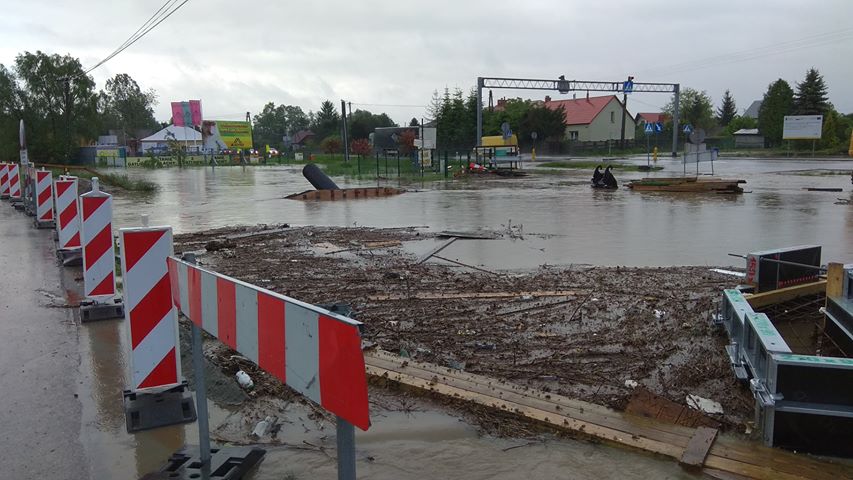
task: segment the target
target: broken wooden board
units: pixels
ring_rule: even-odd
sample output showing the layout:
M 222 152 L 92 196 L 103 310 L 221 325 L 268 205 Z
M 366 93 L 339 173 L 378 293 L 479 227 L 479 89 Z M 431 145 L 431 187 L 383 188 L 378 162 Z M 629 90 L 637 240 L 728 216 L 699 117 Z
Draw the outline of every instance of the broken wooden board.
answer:
M 626 407 L 626 412 L 658 420 L 662 422 L 691 427 L 698 427 L 702 426 L 714 428 L 720 428 L 721 423 L 703 414 L 686 406 L 657 395 L 642 387 L 637 387 L 633 393 Z
M 440 252 L 449 246 L 456 241 L 459 237 L 451 237 L 450 239 L 434 248 L 419 258 L 415 263 L 415 265 L 420 265 L 434 255 Z
M 492 232 L 473 232 L 451 231 L 442 231 L 435 234 L 440 238 L 454 237 L 464 239 L 495 239 L 499 238 L 499 234 Z
M 393 382 L 420 390 L 474 403 L 517 415 L 552 427 L 613 444 L 634 448 L 680 460 L 690 441 L 696 433 L 696 429 L 658 422 L 650 419 L 615 411 L 610 408 L 568 398 L 563 396 L 508 382 L 396 356 L 379 350 L 372 350 L 364 354 L 367 373 L 373 378 Z M 808 478 L 831 480 L 853 477 L 853 467 L 825 460 L 772 448 L 730 436 L 719 436 L 712 445 L 705 461 L 708 471 L 721 475 L 717 478 L 800 479 Z
M 559 290 L 557 291 L 531 291 L 509 292 L 423 292 L 410 295 L 394 295 L 392 294 L 368 296 L 367 299 L 371 301 L 406 300 L 412 299 L 427 300 L 434 300 L 451 298 L 458 299 L 483 299 L 531 297 L 531 298 L 546 297 L 574 296 L 586 292 L 574 290 Z
M 705 427 L 698 427 L 688 443 L 679 461 L 682 466 L 694 469 L 701 469 L 718 433 L 718 429 Z

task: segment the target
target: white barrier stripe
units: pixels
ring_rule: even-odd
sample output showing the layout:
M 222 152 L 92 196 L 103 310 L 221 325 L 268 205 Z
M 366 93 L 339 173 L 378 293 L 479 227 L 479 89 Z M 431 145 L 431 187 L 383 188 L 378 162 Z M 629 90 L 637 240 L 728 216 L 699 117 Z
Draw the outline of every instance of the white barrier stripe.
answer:
M 285 338 L 286 342 L 285 361 L 287 383 L 311 400 L 321 405 L 319 370 L 319 354 L 318 313 L 304 308 L 296 304 L 286 303 L 285 308 Z
M 90 296 L 91 291 L 100 285 L 107 277 L 110 273 L 114 273 L 115 269 L 114 249 L 111 247 L 96 261 L 91 266 L 88 270 L 84 270 L 84 284 L 86 297 Z M 113 276 L 113 286 L 111 292 L 108 296 L 113 296 L 115 289 L 114 285 L 115 279 Z M 98 295 L 101 296 L 106 296 L 108 295 Z
M 171 350 L 176 347 L 176 343 L 174 326 L 176 321 L 174 306 L 165 317 L 159 321 L 156 325 L 137 346 L 132 353 L 133 373 L 132 371 L 133 388 L 137 389 Z M 176 356 L 179 354 L 176 349 Z
M 125 289 L 124 300 L 127 309 L 133 310 L 139 303 L 168 272 L 167 265 L 165 259 L 172 253 L 169 247 L 171 243 L 171 235 L 165 232 L 133 266 L 126 274 L 128 278 L 126 283 L 132 283 L 133 289 Z
M 83 221 L 84 245 L 89 243 L 92 238 L 99 233 L 106 227 L 111 224 L 112 202 L 112 198 L 110 198 L 99 207 L 89 218 Z M 82 220 L 83 211 L 82 206 L 85 201 L 82 197 L 81 200 L 81 208 L 79 211 Z
M 204 271 L 200 271 L 201 305 L 201 323 L 202 328 L 213 336 L 218 337 L 218 300 L 216 284 L 216 277 L 209 273 Z M 189 312 L 189 304 L 184 311 Z M 198 323 L 198 318 L 193 320 Z
M 236 335 L 236 350 L 257 364 L 259 362 L 258 347 L 258 295 L 255 290 L 242 285 L 235 285 Z
M 181 311 L 186 312 L 186 316 L 189 317 L 189 308 L 188 281 L 187 266 L 180 262 L 175 262 L 177 269 L 178 275 L 180 299 L 179 300 Z

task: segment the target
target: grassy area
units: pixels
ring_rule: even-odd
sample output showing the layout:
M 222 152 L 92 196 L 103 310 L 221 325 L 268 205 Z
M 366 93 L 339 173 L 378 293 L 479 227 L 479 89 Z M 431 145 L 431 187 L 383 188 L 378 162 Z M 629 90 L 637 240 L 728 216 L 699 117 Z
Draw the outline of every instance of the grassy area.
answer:
M 352 155 L 349 162 L 345 162 L 343 155 L 314 154 L 314 162 L 304 161 L 288 161 L 287 164 L 302 165 L 309 163 L 315 163 L 327 174 L 331 176 L 342 176 L 359 179 L 371 179 L 379 177 L 390 179 L 399 178 L 408 181 L 429 181 L 440 180 L 444 178 L 442 172 L 429 169 L 422 171 L 413 165 L 411 158 L 379 157 L 378 162 L 375 156 L 362 158 Z
M 127 175 L 104 173 L 89 168 L 71 169 L 66 170 L 52 169 L 54 176 L 67 173 L 71 175 L 91 180 L 94 177 L 98 177 L 101 184 L 108 186 L 120 188 L 127 191 L 149 193 L 157 191 L 159 187 L 156 183 L 141 179 L 130 179 Z
M 553 162 L 545 162 L 536 165 L 548 168 L 571 169 L 585 169 L 592 170 L 597 166 L 612 166 L 614 170 L 626 171 L 645 171 L 645 165 L 640 165 L 620 163 L 612 163 L 605 161 L 557 161 Z M 651 170 L 663 170 L 662 166 L 651 165 Z

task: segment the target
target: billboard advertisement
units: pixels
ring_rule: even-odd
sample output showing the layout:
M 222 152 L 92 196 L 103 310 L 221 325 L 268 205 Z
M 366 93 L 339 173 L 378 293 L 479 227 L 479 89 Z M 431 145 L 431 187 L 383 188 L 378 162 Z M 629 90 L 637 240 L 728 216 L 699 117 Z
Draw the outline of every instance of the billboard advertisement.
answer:
M 239 121 L 206 120 L 202 122 L 202 139 L 204 152 L 217 152 L 228 149 L 232 150 L 249 149 L 253 147 L 251 127 L 250 122 Z
M 202 124 L 202 117 L 200 100 L 188 100 L 190 101 L 176 102 L 171 102 L 172 116 L 172 122 L 174 126 L 197 126 Z
M 822 129 L 822 125 L 823 115 L 806 115 L 804 116 L 785 116 L 783 126 L 783 139 L 812 139 L 814 140 L 821 139 Z

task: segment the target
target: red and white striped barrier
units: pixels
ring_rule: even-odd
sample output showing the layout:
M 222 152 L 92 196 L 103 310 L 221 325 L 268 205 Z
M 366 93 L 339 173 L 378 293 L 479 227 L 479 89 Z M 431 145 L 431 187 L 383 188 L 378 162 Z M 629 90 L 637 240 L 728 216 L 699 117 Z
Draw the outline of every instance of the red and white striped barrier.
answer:
M 100 302 L 107 300 L 115 296 L 116 292 L 115 283 L 115 258 L 111 223 L 112 217 L 112 196 L 99 190 L 99 185 L 97 177 L 92 177 L 92 191 L 80 195 L 80 202 L 82 213 L 82 219 L 81 238 L 83 246 L 83 264 L 84 294 L 87 298 Z
M 35 173 L 36 182 L 35 180 L 36 218 L 37 223 L 45 223 L 54 221 L 53 206 L 54 208 L 52 184 L 52 172 L 43 169 Z
M 19 164 L 10 164 L 8 171 L 9 180 L 8 178 L 9 186 L 9 194 L 11 199 L 21 199 L 21 190 L 19 170 Z
M 58 221 L 56 222 L 59 250 L 71 250 L 81 248 L 80 235 L 80 222 L 78 212 L 78 204 L 77 200 L 78 182 L 75 177 L 67 177 L 63 176 L 54 183 L 56 207 Z
M 211 272 L 170 256 L 168 260 L 173 297 L 176 306 L 195 324 L 225 343 L 298 392 L 364 431 L 370 427 L 365 366 L 361 348 L 360 323 L 325 310 L 217 273 Z
M 129 326 L 130 343 L 132 351 L 130 358 L 131 386 L 133 390 L 173 386 L 181 383 L 180 351 L 178 331 L 177 312 L 172 300 L 172 289 L 166 260 L 172 253 L 172 232 L 170 227 L 154 227 L 150 228 L 127 228 L 119 230 L 125 310 L 125 317 Z
M 0 163 L 0 198 L 5 199 L 9 198 L 9 169 L 10 165 L 5 163 Z

